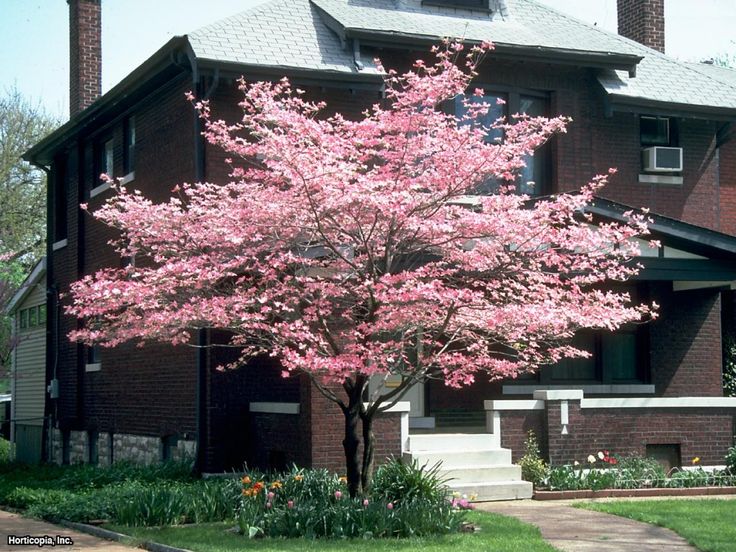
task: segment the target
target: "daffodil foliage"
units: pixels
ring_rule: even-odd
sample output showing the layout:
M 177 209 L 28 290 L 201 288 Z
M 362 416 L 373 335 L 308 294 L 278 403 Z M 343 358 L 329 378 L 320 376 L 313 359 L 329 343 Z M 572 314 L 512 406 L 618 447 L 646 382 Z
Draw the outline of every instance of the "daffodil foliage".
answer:
M 509 378 L 565 358 L 588 354 L 570 346 L 570 339 L 579 328 L 614 328 L 649 316 L 649 306 L 630 304 L 627 294 L 605 290 L 604 281 L 629 279 L 638 269 L 629 262 L 639 252 L 634 237 L 646 233 L 646 220 L 630 213 L 628 223 L 593 223 L 583 210 L 607 179 L 599 175 L 576 192 L 531 200 L 515 191 L 516 175 L 530 155 L 554 134 L 564 132 L 568 119 L 515 116 L 488 129 L 479 122 L 491 106 L 482 102 L 483 90 L 467 91 L 488 44 L 470 48 L 449 42 L 435 49 L 436 63 L 419 62 L 405 75 L 385 70 L 385 101 L 373 106 L 358 120 L 320 115 L 325 105 L 309 101 L 287 81 L 242 83 L 242 119 L 231 124 L 212 118 L 207 103 L 193 100 L 205 124 L 206 140 L 223 148 L 230 157 L 230 181 L 180 184 L 169 201 L 155 205 L 141 192 L 121 187 L 93 217 L 120 231 L 113 244 L 121 255 L 137 260 L 125 268 L 109 268 L 85 277 L 72 286 L 73 303 L 67 311 L 85 320 L 83 328 L 70 334 L 72 339 L 111 347 L 129 340 L 189 344 L 194 329 L 221 328 L 230 331 L 232 345 L 242 348 L 242 359 L 265 353 L 278 358 L 285 372 L 306 371 L 322 393 L 340 405 L 346 416 L 346 448 L 351 494 L 368 485 L 372 463 L 372 416 L 399 400 L 411 385 L 436 377 L 457 388 L 479 378 Z M 362 419 L 368 459 L 350 469 L 350 454 L 357 454 L 357 420 Z M 466 107 L 460 120 L 444 107 L 461 96 Z M 506 183 L 491 195 L 474 195 L 490 179 Z M 401 378 L 398 388 L 379 385 L 389 374 Z M 501 128 L 502 141 L 487 139 Z

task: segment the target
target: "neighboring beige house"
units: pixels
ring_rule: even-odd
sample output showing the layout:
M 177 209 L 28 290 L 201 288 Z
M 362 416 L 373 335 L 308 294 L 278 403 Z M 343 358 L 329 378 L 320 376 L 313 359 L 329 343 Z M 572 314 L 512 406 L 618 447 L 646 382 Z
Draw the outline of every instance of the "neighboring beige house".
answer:
M 11 392 L 12 396 L 10 434 L 15 459 L 22 462 L 35 463 L 41 461 L 44 424 L 46 379 L 46 262 L 44 258 L 36 266 L 7 306 L 7 312 L 13 319 L 13 337 L 17 344 L 13 351 L 11 361 Z

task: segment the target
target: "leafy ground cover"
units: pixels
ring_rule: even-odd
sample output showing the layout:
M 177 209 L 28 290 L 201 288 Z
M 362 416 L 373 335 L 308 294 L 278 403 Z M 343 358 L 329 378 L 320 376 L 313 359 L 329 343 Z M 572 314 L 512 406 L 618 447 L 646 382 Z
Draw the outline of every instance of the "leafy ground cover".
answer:
M 736 552 L 736 500 L 699 499 L 697 500 L 657 500 L 637 501 L 587 502 L 576 503 L 574 506 L 620 516 L 668 528 L 679 534 L 703 552 Z
M 501 551 L 506 552 L 552 552 L 557 550 L 543 540 L 537 528 L 505 516 L 479 512 L 470 512 L 466 518 L 480 530 L 470 533 L 458 533 L 431 537 L 400 539 L 333 539 L 323 540 L 266 538 L 260 539 L 245 539 L 233 530 L 233 524 L 220 523 L 160 528 L 126 527 L 111 525 L 106 527 L 131 536 L 131 544 L 147 540 L 200 552 L 232 552 L 246 550 L 257 550 L 261 552 L 311 552 L 438 552 L 456 549 L 471 552 Z

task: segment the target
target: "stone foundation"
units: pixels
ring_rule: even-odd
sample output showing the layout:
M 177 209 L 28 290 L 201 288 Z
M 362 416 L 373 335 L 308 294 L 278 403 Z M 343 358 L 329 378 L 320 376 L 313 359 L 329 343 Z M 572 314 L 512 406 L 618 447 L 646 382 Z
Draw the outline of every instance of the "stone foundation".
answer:
M 137 464 L 149 465 L 161 462 L 164 457 L 164 443 L 162 439 L 157 437 L 102 432 L 97 435 L 97 464 L 106 466 L 113 462 L 127 461 Z M 69 431 L 68 460 L 70 464 L 85 463 L 90 462 L 90 447 L 88 432 L 84 431 Z M 194 459 L 196 452 L 196 441 L 179 439 L 175 445 L 171 445 L 168 453 L 171 460 L 176 461 L 185 461 Z M 50 446 L 52 461 L 57 464 L 64 464 L 64 442 L 63 431 L 54 428 L 52 435 L 52 442 Z

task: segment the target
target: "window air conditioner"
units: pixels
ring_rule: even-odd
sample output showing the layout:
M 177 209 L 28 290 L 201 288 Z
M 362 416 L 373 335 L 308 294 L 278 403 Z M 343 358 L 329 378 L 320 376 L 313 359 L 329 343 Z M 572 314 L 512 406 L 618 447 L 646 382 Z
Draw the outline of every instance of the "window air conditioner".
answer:
M 656 146 L 643 149 L 643 167 L 646 172 L 681 172 L 683 165 L 683 149 L 678 147 L 664 147 Z

